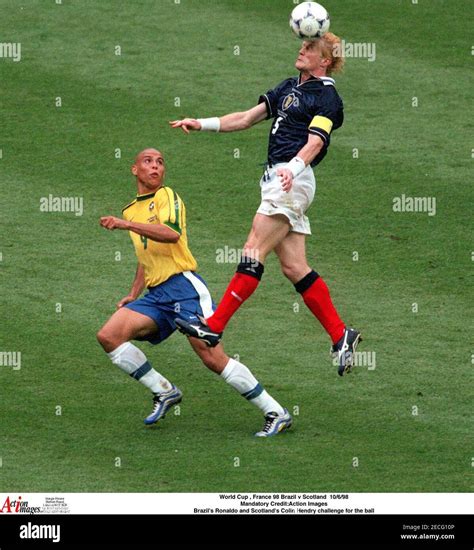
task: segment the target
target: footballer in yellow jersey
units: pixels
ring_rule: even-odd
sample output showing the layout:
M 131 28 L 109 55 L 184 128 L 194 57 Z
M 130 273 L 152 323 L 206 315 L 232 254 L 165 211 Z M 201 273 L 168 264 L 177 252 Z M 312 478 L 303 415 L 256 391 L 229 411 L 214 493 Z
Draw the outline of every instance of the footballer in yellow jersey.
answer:
M 148 288 L 161 284 L 173 275 L 186 271 L 196 271 L 197 263 L 188 247 L 186 228 L 186 209 L 179 195 L 169 187 L 163 186 L 155 192 L 137 196 L 135 200 L 123 209 L 123 218 L 129 222 L 133 221 L 145 224 L 161 223 L 174 231 L 180 236 L 178 242 L 166 243 L 154 241 L 131 231 L 130 234 L 138 260 L 144 269 L 145 283 Z
M 101 217 L 99 225 L 109 230 L 128 230 L 137 254 L 138 265 L 130 293 L 117 303 L 117 310 L 97 333 L 97 339 L 113 363 L 153 392 L 153 410 L 145 420 L 145 424 L 153 424 L 164 417 L 169 408 L 182 400 L 182 391 L 152 367 L 143 351 L 129 340 L 146 340 L 153 344 L 158 344 L 170 336 L 176 329 L 176 319 L 194 322 L 211 314 L 215 308 L 205 281 L 196 273 L 197 263 L 188 247 L 186 227 L 186 211 L 183 201 L 173 189 L 164 185 L 165 167 L 163 155 L 158 150 L 149 148 L 139 152 L 132 167 L 132 174 L 136 177 L 137 197 L 123 209 L 123 219 L 112 216 Z M 245 398 L 261 409 L 265 416 L 264 428 L 255 435 L 262 437 L 275 435 L 291 426 L 292 419 L 287 410 L 268 394 L 245 365 L 227 356 L 221 345 L 210 347 L 200 339 L 189 337 L 191 346 L 206 366 L 219 375 Z M 140 296 L 145 287 L 149 290 L 144 296 Z

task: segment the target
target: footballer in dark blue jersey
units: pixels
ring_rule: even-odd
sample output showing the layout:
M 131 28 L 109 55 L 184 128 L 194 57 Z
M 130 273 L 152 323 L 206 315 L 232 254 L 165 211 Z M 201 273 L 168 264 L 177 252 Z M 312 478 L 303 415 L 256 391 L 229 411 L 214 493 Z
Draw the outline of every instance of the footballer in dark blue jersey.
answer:
M 299 153 L 308 140 L 308 133 L 318 136 L 323 140 L 323 146 L 320 151 L 310 163 L 313 168 L 322 161 L 330 144 L 330 133 L 343 125 L 343 103 L 335 88 L 335 80 L 329 77 L 312 77 L 302 82 L 301 76 L 287 79 L 281 83 L 275 88 L 260 96 L 259 103 L 265 102 L 267 113 L 267 119 L 274 119 L 269 133 L 268 164 L 274 164 L 288 162 Z
M 306 262 L 305 237 L 311 234 L 309 221 L 305 213 L 313 201 L 316 185 L 313 169 L 326 156 L 332 132 L 343 124 L 343 103 L 336 90 L 332 74 L 342 69 L 344 58 L 334 55 L 340 49 L 341 39 L 332 33 L 327 33 L 317 40 L 303 42 L 295 64 L 300 76 L 287 79 L 260 97 L 258 105 L 246 111 L 233 113 L 218 118 L 196 119 L 188 118 L 170 123 L 173 128 L 181 128 L 186 134 L 193 130 L 224 132 L 245 130 L 266 119 L 273 119 L 269 137 L 267 168 L 260 181 L 261 191 L 261 203 L 254 218 L 251 230 L 244 247 L 242 260 L 218 307 L 212 315 L 195 324 L 177 319 L 178 328 L 187 335 L 203 339 L 210 346 L 217 345 L 229 320 L 242 304 L 255 290 L 263 274 L 266 256 L 273 250 L 278 256 L 283 274 L 292 282 L 308 307 L 321 323 L 333 342 L 331 350 L 337 358 L 338 372 L 341 376 L 353 368 L 356 348 L 361 338 L 359 332 L 346 326 L 339 316 L 331 300 L 328 288 L 321 277 Z

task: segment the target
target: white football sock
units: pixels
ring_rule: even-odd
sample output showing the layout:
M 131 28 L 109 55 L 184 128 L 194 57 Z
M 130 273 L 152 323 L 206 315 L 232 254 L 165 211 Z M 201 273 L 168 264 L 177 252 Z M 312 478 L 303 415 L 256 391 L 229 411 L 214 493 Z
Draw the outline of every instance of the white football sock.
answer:
M 115 365 L 119 366 L 122 370 L 140 382 L 148 388 L 154 393 L 163 393 L 172 390 L 172 384 L 164 377 L 154 369 L 152 368 L 145 355 L 141 350 L 129 342 L 125 342 L 111 352 L 107 354 Z
M 231 358 L 220 375 L 228 383 L 244 397 L 256 406 L 262 410 L 265 415 L 271 412 L 275 412 L 280 415 L 284 415 L 284 410 L 282 406 L 266 392 L 256 379 L 248 368 L 243 364 Z

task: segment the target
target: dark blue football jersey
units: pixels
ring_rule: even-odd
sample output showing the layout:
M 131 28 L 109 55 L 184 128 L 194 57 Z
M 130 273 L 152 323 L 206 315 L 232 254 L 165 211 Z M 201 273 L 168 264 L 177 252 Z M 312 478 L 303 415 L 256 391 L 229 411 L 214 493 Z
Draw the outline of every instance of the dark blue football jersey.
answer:
M 343 103 L 335 88 L 335 81 L 328 77 L 313 77 L 300 84 L 300 77 L 293 77 L 282 82 L 275 88 L 260 96 L 259 103 L 265 102 L 267 109 L 267 119 L 274 119 L 269 135 L 268 162 L 274 164 L 281 162 L 289 162 L 302 148 L 308 141 L 308 132 L 320 136 L 325 145 L 310 165 L 314 167 L 320 163 L 326 155 L 330 142 L 331 132 L 343 125 Z

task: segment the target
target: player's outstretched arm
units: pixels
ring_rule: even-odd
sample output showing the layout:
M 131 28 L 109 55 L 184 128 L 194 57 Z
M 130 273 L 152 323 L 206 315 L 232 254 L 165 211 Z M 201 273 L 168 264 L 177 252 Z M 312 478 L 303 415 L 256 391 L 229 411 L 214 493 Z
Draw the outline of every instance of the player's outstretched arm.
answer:
M 227 132 L 231 132 L 243 130 L 250 128 L 254 125 L 266 119 L 267 115 L 266 105 L 262 103 L 246 111 L 233 113 L 225 115 L 219 118 L 198 119 L 186 118 L 182 120 L 172 121 L 169 124 L 174 128 L 181 128 L 184 132 L 188 134 L 192 131 L 204 131 Z
M 135 276 L 130 293 L 125 297 L 120 300 L 116 305 L 117 309 L 119 309 L 125 305 L 137 299 L 140 295 L 145 287 L 144 270 L 142 265 L 138 263 L 136 272 Z
M 266 119 L 267 115 L 266 105 L 262 103 L 246 111 L 229 114 L 220 118 L 220 132 L 230 132 L 248 129 L 254 125 Z

